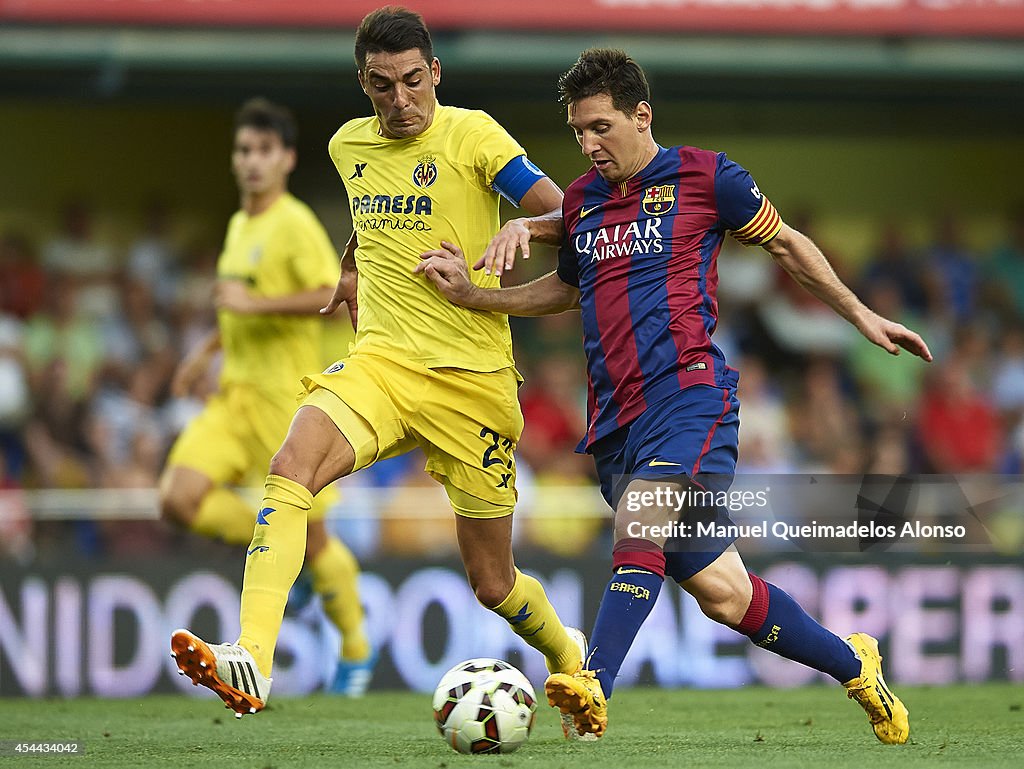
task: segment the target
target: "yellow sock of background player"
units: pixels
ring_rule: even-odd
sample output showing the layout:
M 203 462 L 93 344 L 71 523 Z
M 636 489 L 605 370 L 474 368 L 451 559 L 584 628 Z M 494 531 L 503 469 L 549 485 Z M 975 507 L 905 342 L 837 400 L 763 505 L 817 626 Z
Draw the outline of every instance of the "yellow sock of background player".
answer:
M 190 528 L 194 532 L 213 539 L 219 539 L 231 545 L 243 545 L 249 543 L 253 537 L 254 527 L 253 505 L 251 501 L 246 499 L 231 489 L 224 487 L 215 487 L 204 496 Z
M 512 590 L 500 605 L 489 608 L 508 621 L 513 631 L 545 656 L 549 672 L 575 673 L 581 662 L 579 648 L 566 631 L 540 583 L 534 578 L 524 574 L 516 569 L 516 578 Z
M 359 568 L 356 559 L 344 544 L 334 537 L 328 537 L 326 545 L 312 560 L 309 566 L 313 579 L 313 590 L 320 596 L 324 612 L 342 634 L 341 657 L 349 661 L 361 661 L 369 657 L 371 649 L 363 627 L 363 608 L 359 600 L 358 585 Z
M 289 592 L 301 569 L 305 554 L 308 514 L 314 497 L 305 487 L 284 477 L 271 474 L 267 476 L 263 503 L 257 518 L 251 543 L 247 551 L 240 611 L 241 630 L 238 643 L 250 651 L 262 673 L 270 678 L 274 652 Z

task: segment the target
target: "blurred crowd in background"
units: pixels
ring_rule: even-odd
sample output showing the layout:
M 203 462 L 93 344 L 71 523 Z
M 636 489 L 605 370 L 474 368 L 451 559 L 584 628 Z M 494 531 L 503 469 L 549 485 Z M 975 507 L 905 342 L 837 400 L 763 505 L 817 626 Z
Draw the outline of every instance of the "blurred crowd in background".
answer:
M 930 366 L 906 354 L 894 358 L 874 346 L 785 275 L 761 249 L 744 249 L 727 239 L 719 261 L 719 326 L 714 338 L 741 375 L 740 473 L 1021 473 L 1024 462 L 1024 213 L 1023 209 L 1008 213 L 999 247 L 982 254 L 966 246 L 955 213 L 937 213 L 929 242 L 909 242 L 899 223 L 878 222 L 876 247 L 869 259 L 852 264 L 841 247 L 816 231 L 812 215 L 791 216 L 788 222 L 816 239 L 843 280 L 873 309 L 922 333 L 936 358 Z M 174 212 L 157 201 L 148 206 L 141 229 L 127 249 L 116 249 L 94 235 L 94 211 L 86 200 L 67 203 L 59 232 L 39 242 L 14 229 L 0 233 L 0 490 L 1 556 L 28 563 L 73 541 L 77 553 L 98 556 L 159 553 L 187 538 L 156 519 L 135 521 L 95 519 L 52 523 L 33 520 L 31 489 L 149 489 L 155 487 L 172 439 L 202 404 L 169 396 L 170 378 L 185 353 L 215 322 L 211 296 L 219 243 L 185 247 L 172 239 Z M 527 380 L 520 393 L 527 426 L 517 453 L 521 507 L 531 513 L 516 525 L 519 540 L 568 555 L 584 549 L 607 528 L 607 509 L 596 492 L 591 458 L 572 453 L 585 427 L 586 376 L 576 313 L 513 321 L 517 363 Z M 422 470 L 422 458 L 412 453 L 346 479 L 335 525 L 358 553 L 416 554 L 454 548 L 453 525 L 443 492 Z M 536 258 L 510 275 L 515 283 L 552 268 Z M 410 512 L 436 515 L 437 526 L 409 526 Z M 214 370 L 205 391 L 217 387 Z

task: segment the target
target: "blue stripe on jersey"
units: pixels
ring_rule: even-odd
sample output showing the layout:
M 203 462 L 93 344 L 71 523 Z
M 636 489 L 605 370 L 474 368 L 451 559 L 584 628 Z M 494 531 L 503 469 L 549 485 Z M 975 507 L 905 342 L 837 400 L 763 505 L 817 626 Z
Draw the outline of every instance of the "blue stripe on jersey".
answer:
M 658 374 L 664 374 L 667 364 L 672 368 L 670 361 L 676 358 L 677 351 L 670 335 L 664 333 L 669 326 L 670 318 L 667 287 L 668 259 L 664 258 L 659 265 L 653 263 L 644 270 L 632 270 L 629 281 L 629 297 L 631 312 L 634 316 L 634 334 L 637 340 L 638 364 L 642 373 L 644 397 L 648 405 L 659 400 L 658 385 Z M 640 319 L 635 317 L 634 309 L 643 313 Z
M 717 325 L 717 318 L 710 310 L 712 306 L 712 300 L 707 283 L 709 269 L 713 260 L 717 257 L 717 252 L 721 245 L 723 238 L 719 232 L 712 230 L 707 232 L 701 240 L 699 249 L 700 259 L 698 270 L 698 289 L 704 303 L 703 307 L 706 311 L 701 313 L 704 330 L 710 336 Z
M 700 265 L 698 286 L 708 310 L 702 313 L 702 321 L 709 340 L 717 325 L 717 310 L 712 313 L 712 294 L 717 295 L 717 258 L 724 240 L 724 233 L 719 230 L 709 230 L 702 239 L 700 248 L 702 257 Z M 715 383 L 722 387 L 736 387 L 738 383 L 737 371 L 727 365 L 724 354 L 718 346 L 711 340 L 710 347 Z M 708 274 L 713 264 L 716 270 L 715 291 L 710 290 L 707 283 Z

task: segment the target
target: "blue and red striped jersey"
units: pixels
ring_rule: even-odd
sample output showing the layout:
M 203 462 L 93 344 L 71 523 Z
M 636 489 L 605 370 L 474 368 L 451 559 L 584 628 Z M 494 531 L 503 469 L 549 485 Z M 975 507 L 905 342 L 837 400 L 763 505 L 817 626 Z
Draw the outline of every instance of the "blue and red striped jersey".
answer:
M 689 147 L 660 148 L 654 159 L 639 173 L 623 183 L 609 183 L 593 168 L 567 188 L 562 206 L 566 237 L 559 254 L 559 279 L 579 288 L 589 377 L 588 431 L 578 449 L 584 450 L 595 441 L 634 420 L 648 408 L 683 388 L 700 384 L 734 387 L 739 379 L 711 338 L 717 323 L 717 257 L 727 230 L 745 245 L 759 245 L 777 236 L 782 220 L 746 170 L 720 153 Z

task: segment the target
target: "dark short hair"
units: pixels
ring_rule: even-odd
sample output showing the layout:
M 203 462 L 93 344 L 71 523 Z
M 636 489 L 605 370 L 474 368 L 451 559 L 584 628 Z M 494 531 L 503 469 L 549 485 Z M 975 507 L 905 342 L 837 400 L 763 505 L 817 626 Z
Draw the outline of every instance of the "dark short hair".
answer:
M 583 51 L 571 68 L 560 76 L 558 83 L 559 101 L 565 106 L 599 94 L 608 94 L 616 110 L 631 116 L 641 101 L 650 101 L 650 90 L 648 82 L 641 66 L 622 50 L 602 48 L 593 48 Z
M 428 30 L 421 16 L 413 11 L 397 6 L 386 6 L 370 13 L 364 17 L 356 33 L 355 40 L 355 60 L 360 73 L 364 70 L 368 53 L 399 53 L 418 48 L 426 62 L 430 63 L 434 58 L 431 38 Z
M 236 132 L 243 127 L 247 127 L 262 131 L 270 131 L 277 134 L 286 148 L 295 148 L 297 139 L 297 124 L 291 111 L 262 97 L 251 98 L 243 104 L 236 114 L 235 119 L 235 128 Z

